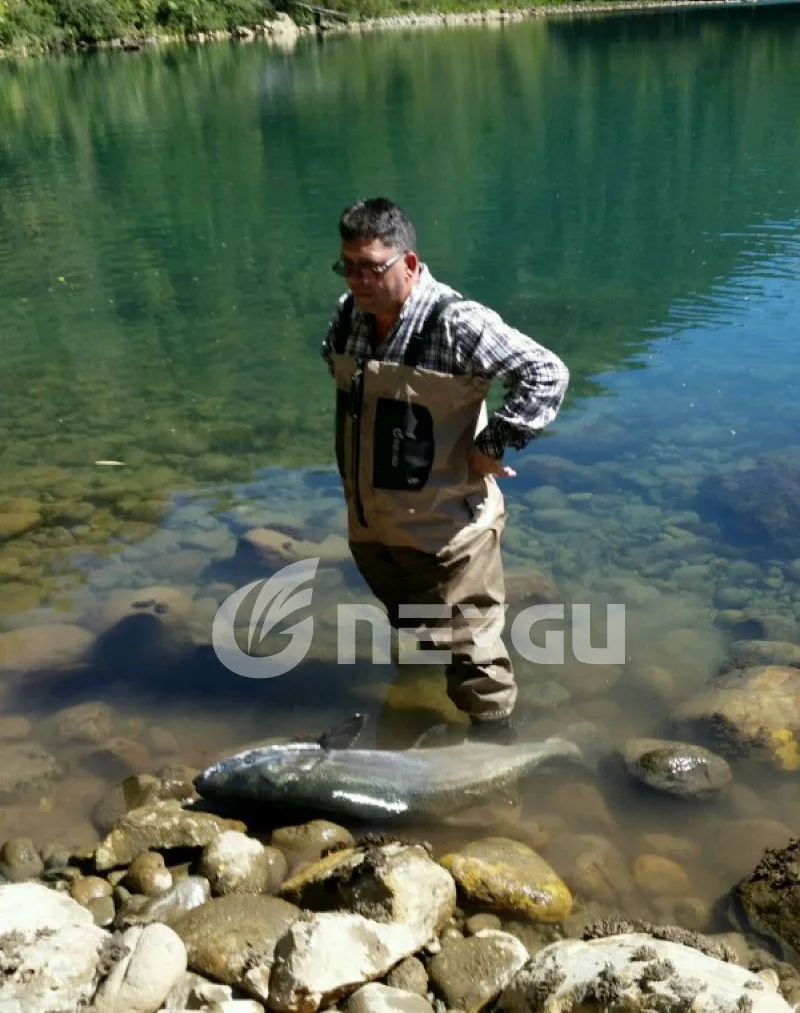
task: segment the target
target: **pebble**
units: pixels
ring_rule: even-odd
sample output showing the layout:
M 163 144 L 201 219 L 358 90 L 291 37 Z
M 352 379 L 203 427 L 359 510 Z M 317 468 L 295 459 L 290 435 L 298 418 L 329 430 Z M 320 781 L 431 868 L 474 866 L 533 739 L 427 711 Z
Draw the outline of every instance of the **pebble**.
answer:
M 426 995 L 428 990 L 428 975 L 424 964 L 416 957 L 411 956 L 405 959 L 389 972 L 386 979 L 386 984 L 391 987 L 422 996 Z
M 466 922 L 465 927 L 467 935 L 474 935 L 483 930 L 500 930 L 502 926 L 501 919 L 496 915 L 488 913 L 482 913 L 471 916 Z
M 89 907 L 92 902 L 103 897 L 112 898 L 113 888 L 109 882 L 99 877 L 91 876 L 82 876 L 74 880 L 70 889 L 70 896 L 84 907 Z
M 633 864 L 633 876 L 638 887 L 647 894 L 654 897 L 683 897 L 691 894 L 691 885 L 685 870 L 675 862 L 660 855 L 652 854 L 645 854 L 637 857 Z
M 24 837 L 14 837 L 7 840 L 0 851 L 0 873 L 12 882 L 18 883 L 38 877 L 44 870 L 44 863 L 31 839 Z
M 134 893 L 141 894 L 151 898 L 160 896 L 172 888 L 173 884 L 172 875 L 166 867 L 164 859 L 160 853 L 153 851 L 147 851 L 137 856 L 130 865 L 123 881 L 124 885 Z

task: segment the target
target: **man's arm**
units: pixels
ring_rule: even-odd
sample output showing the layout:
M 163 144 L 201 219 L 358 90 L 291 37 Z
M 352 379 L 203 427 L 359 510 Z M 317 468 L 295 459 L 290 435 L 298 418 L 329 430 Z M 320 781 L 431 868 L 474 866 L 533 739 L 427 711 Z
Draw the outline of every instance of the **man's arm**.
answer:
M 344 305 L 348 298 L 348 292 L 341 295 L 335 308 L 329 320 L 327 330 L 322 342 L 321 349 L 321 355 L 326 362 L 330 373 L 334 375 L 333 361 L 332 357 L 335 350 L 335 341 L 336 333 L 341 317 Z
M 520 450 L 556 417 L 566 394 L 570 377 L 568 367 L 555 353 L 506 323 L 496 312 L 476 303 L 471 302 L 459 307 L 453 322 L 460 332 L 457 344 L 459 355 L 469 356 L 464 364 L 470 373 L 488 379 L 500 379 L 507 390 L 501 406 L 490 416 L 487 427 L 476 437 L 476 446 L 486 456 L 499 460 L 508 446 Z

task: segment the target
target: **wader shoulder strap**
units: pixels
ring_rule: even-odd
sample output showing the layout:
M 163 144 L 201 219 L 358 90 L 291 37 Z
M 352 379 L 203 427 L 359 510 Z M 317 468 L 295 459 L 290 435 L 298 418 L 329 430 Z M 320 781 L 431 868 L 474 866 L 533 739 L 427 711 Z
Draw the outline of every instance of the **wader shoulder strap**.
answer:
M 431 308 L 422 326 L 418 332 L 412 335 L 408 343 L 404 360 L 406 366 L 417 367 L 424 348 L 434 331 L 444 310 L 454 302 L 461 301 L 461 297 L 455 296 L 442 296 Z
M 354 301 L 352 293 L 348 293 L 345 299 L 341 305 L 340 313 L 335 326 L 334 339 L 334 349 L 337 354 L 343 354 L 350 334 L 352 313 Z

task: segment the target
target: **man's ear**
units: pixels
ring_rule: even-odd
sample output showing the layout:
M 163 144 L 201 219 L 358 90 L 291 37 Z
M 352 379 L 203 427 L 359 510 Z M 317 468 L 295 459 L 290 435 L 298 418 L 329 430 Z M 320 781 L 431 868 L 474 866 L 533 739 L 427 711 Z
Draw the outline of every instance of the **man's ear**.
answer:
M 410 278 L 414 273 L 418 267 L 419 261 L 418 255 L 413 251 L 407 251 L 404 255 L 404 259 L 407 275 Z

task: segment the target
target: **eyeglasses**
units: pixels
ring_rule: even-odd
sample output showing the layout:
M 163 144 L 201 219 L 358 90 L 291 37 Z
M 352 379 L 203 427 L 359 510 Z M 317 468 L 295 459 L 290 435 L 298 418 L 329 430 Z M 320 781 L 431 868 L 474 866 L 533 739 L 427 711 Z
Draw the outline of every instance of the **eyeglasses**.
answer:
M 366 261 L 355 263 L 339 260 L 332 265 L 332 270 L 338 275 L 342 277 L 347 277 L 351 275 L 362 274 L 374 277 L 381 277 L 396 263 L 404 256 L 405 251 L 402 251 L 388 261 L 379 264 L 377 263 Z

